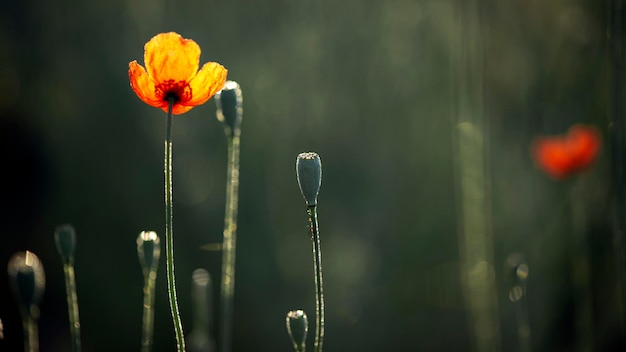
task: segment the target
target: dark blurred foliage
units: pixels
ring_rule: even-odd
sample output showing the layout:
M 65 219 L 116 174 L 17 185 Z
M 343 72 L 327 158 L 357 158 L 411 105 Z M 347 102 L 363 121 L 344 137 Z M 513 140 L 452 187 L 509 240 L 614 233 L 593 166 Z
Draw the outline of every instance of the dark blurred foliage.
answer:
M 452 137 L 455 123 L 453 48 L 458 6 L 456 0 L 332 1 L 294 1 L 34 0 L 3 2 L 0 6 L 0 152 L 3 188 L 0 194 L 0 264 L 5 266 L 13 252 L 28 249 L 40 256 L 48 276 L 40 326 L 41 352 L 70 350 L 62 265 L 54 246 L 53 231 L 58 224 L 73 223 L 77 232 L 76 271 L 84 351 L 134 351 L 140 348 L 142 276 L 136 252 L 136 236 L 145 229 L 164 233 L 163 156 L 165 113 L 142 103 L 130 89 L 127 74 L 129 60 L 143 61 L 143 44 L 158 32 L 175 31 L 198 42 L 203 51 L 201 62 L 218 61 L 229 69 L 229 79 L 240 82 L 244 98 L 234 338 L 234 351 L 291 351 L 285 327 L 285 313 L 303 308 L 314 322 L 313 266 L 305 206 L 295 178 L 295 157 L 302 151 L 316 151 L 321 155 L 324 175 L 319 198 L 319 216 L 324 265 L 327 316 L 325 347 L 327 351 L 472 351 L 472 337 L 460 283 L 457 208 Z M 613 213 L 608 139 L 593 170 L 564 182 L 553 181 L 534 167 L 528 149 L 536 135 L 563 133 L 573 123 L 593 124 L 606 136 L 609 126 L 612 75 L 608 34 L 609 0 L 502 1 L 488 0 L 480 3 L 484 65 L 484 83 L 492 230 L 502 351 L 517 351 L 514 308 L 508 297 L 511 283 L 503 262 L 511 252 L 524 253 L 529 265 L 528 292 L 529 319 L 535 351 L 581 351 L 586 340 L 597 351 L 620 350 L 620 304 L 612 240 Z M 220 253 L 201 250 L 202 245 L 220 241 L 223 225 L 226 140 L 212 101 L 174 119 L 174 227 L 178 292 L 186 333 L 191 331 L 190 273 L 202 266 L 219 282 Z M 5 325 L 0 350 L 19 351 L 23 342 L 18 307 L 10 293 L 5 269 L 0 268 L 0 318 Z M 176 348 L 165 287 L 165 266 L 161 263 L 157 286 L 155 351 L 171 351 Z

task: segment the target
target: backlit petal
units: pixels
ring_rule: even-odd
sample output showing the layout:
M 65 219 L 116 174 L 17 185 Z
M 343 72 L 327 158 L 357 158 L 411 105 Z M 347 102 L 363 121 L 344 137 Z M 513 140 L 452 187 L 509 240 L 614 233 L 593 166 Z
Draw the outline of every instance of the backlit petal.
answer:
M 556 179 L 563 179 L 572 173 L 574 165 L 572 163 L 570 153 L 564 141 L 558 138 L 541 138 L 536 140 L 533 146 L 533 156 L 538 167 L 539 167 L 550 176 Z
M 220 64 L 213 62 L 207 62 L 201 69 L 193 79 L 189 82 L 192 93 L 192 98 L 187 101 L 182 101 L 180 104 L 192 106 L 201 105 L 207 101 L 216 93 L 224 87 L 228 71 Z
M 162 107 L 164 103 L 166 105 L 168 104 L 157 97 L 155 93 L 155 84 L 144 68 L 135 61 L 129 62 L 129 69 L 128 73 L 131 87 L 140 99 L 147 104 L 154 107 Z
M 175 104 L 172 111 L 173 115 L 179 115 L 187 112 L 193 108 L 195 106 L 186 106 L 179 104 Z M 166 113 L 168 109 L 168 108 L 167 104 L 164 108 L 162 108 Z
M 573 162 L 579 170 L 583 170 L 589 167 L 595 160 L 599 152 L 601 141 L 600 135 L 595 128 L 582 125 L 574 125 L 569 130 L 567 139 L 570 146 Z
M 157 34 L 145 45 L 144 60 L 147 71 L 157 84 L 170 80 L 179 82 L 182 81 L 189 82 L 194 76 L 198 69 L 201 50 L 197 43 L 190 39 L 185 39 L 175 32 Z

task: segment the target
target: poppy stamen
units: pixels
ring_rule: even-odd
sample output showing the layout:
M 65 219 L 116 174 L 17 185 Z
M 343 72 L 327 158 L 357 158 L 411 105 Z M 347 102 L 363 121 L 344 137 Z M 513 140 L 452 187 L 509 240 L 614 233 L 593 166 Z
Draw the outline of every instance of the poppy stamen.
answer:
M 160 99 L 164 101 L 169 101 L 170 98 L 174 98 L 174 103 L 185 102 L 191 100 L 192 96 L 192 90 L 189 84 L 185 81 L 181 81 L 167 80 L 162 83 L 155 86 L 155 95 Z

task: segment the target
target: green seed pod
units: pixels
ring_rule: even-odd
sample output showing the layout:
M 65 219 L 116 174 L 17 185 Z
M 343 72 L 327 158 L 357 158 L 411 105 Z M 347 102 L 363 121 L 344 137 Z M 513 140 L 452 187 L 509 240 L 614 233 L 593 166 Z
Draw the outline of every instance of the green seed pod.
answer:
M 309 152 L 305 153 L 298 154 L 296 165 L 296 170 L 298 183 L 302 194 L 305 199 L 308 206 L 311 207 L 317 205 L 317 197 L 321 184 L 322 171 L 321 164 L 321 160 L 318 154 L 313 152 Z
M 59 226 L 55 229 L 54 236 L 57 250 L 64 264 L 73 264 L 74 254 L 76 246 L 76 235 L 74 227 L 70 224 L 64 224 Z
M 144 276 L 148 275 L 152 272 L 156 272 L 158 266 L 160 254 L 160 240 L 156 232 L 152 231 L 142 231 L 137 238 L 137 249 L 140 262 L 142 266 Z
M 234 81 L 227 81 L 224 86 L 223 89 L 215 94 L 215 98 L 217 109 L 217 119 L 224 124 L 226 134 L 231 137 L 239 131 L 242 120 L 243 109 L 242 108 L 242 91 L 238 83 Z
M 308 330 L 308 321 L 306 313 L 302 310 L 292 310 L 287 313 L 286 318 L 286 324 L 287 330 L 296 351 L 296 352 L 305 351 L 306 338 Z
M 45 284 L 45 276 L 43 266 L 37 256 L 30 251 L 14 253 L 8 264 L 8 273 L 13 291 L 19 303 L 23 315 L 36 319 L 39 317 L 39 310 L 38 305 L 43 295 Z

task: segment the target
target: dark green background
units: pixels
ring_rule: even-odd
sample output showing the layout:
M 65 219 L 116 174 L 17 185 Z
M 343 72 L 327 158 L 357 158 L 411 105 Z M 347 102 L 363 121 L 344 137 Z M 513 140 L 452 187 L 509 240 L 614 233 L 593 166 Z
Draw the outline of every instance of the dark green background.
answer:
M 71 222 L 77 230 L 76 272 L 84 351 L 138 351 L 140 346 L 142 279 L 134 241 L 142 229 L 164 234 L 163 147 L 166 114 L 141 102 L 128 85 L 128 61 L 143 62 L 143 45 L 155 34 L 173 30 L 201 45 L 201 62 L 220 61 L 243 89 L 244 103 L 234 337 L 234 351 L 292 351 L 283 320 L 288 310 L 303 308 L 314 322 L 313 268 L 305 205 L 297 185 L 294 166 L 298 152 L 315 151 L 321 155 L 324 175 L 319 200 L 327 315 L 325 351 L 472 351 L 473 341 L 460 283 L 454 143 L 456 70 L 454 56 L 461 0 L 309 1 L 34 0 L 5 2 L 0 5 L 0 156 L 3 188 L 0 192 L 0 264 L 5 266 L 14 251 L 30 249 L 40 256 L 46 270 L 47 282 L 40 327 L 41 351 L 67 351 L 70 346 L 61 262 L 54 248 L 53 231 L 58 224 Z M 484 102 L 491 218 L 502 351 L 517 351 L 514 310 L 507 294 L 512 285 L 503 264 L 510 252 L 525 253 L 529 266 L 529 313 L 535 351 L 576 351 L 584 336 L 577 329 L 576 276 L 572 274 L 572 248 L 588 248 L 591 324 L 584 326 L 596 351 L 614 351 L 619 344 L 619 303 L 612 246 L 613 210 L 609 131 L 612 77 L 608 33 L 609 1 L 577 0 L 480 1 Z M 191 332 L 190 273 L 202 266 L 219 282 L 220 253 L 200 250 L 201 245 L 222 239 L 227 144 L 212 101 L 174 119 L 174 224 L 177 284 L 185 331 Z M 594 124 L 605 138 L 602 153 L 591 171 L 565 182 L 554 182 L 534 167 L 529 151 L 535 135 L 563 133 L 575 122 Z M 20 351 L 22 341 L 20 317 L 3 268 L 0 272 L 0 315 L 6 332 L 0 350 Z M 175 350 L 162 261 L 157 282 L 155 351 Z M 582 209 L 585 221 L 572 221 L 572 208 Z M 573 228 L 583 233 L 584 243 L 572 243 Z

